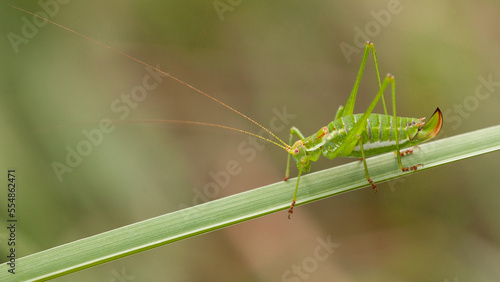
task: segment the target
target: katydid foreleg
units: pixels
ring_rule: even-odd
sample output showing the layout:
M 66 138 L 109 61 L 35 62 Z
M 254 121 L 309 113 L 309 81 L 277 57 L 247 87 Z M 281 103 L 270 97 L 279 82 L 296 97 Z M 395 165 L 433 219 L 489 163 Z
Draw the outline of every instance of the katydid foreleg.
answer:
M 293 127 L 290 129 L 289 146 L 292 146 L 293 144 L 293 136 L 294 134 L 301 140 L 305 138 L 305 136 L 301 133 L 299 129 L 295 127 Z M 287 181 L 289 177 L 290 162 L 291 158 L 291 154 L 288 154 L 287 159 L 286 173 L 285 176 L 284 181 Z

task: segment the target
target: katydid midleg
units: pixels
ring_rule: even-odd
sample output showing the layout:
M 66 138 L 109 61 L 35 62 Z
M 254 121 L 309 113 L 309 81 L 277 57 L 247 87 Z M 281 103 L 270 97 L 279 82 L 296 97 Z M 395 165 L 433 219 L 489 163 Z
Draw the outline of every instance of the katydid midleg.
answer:
M 295 160 L 298 170 L 298 175 L 292 200 L 288 213 L 288 219 L 294 211 L 301 174 L 310 171 L 311 161 L 317 161 L 321 155 L 331 159 L 338 157 L 350 157 L 361 158 L 364 166 L 365 176 L 372 188 L 377 189 L 374 181 L 370 178 L 366 161 L 367 157 L 395 151 L 399 170 L 404 171 L 416 170 L 422 163 L 407 167 L 402 166 L 401 157 L 411 151 L 400 152 L 400 150 L 417 145 L 434 137 L 440 132 L 443 122 L 443 117 L 438 107 L 428 122 L 424 123 L 422 118 L 415 118 L 397 117 L 396 112 L 395 77 L 389 74 L 381 81 L 374 45 L 370 41 L 366 43 L 361 65 L 353 88 L 345 105 L 338 108 L 334 120 L 309 137 L 305 137 L 297 128 L 291 127 L 289 144 L 284 142 L 268 129 L 241 112 L 180 79 L 136 58 L 80 33 L 31 12 L 9 5 L 16 9 L 42 19 L 52 24 L 109 49 L 114 52 L 156 71 L 172 79 L 223 106 L 258 126 L 264 130 L 278 141 L 274 141 L 254 133 L 222 125 L 195 121 L 161 120 L 150 120 L 155 122 L 173 123 L 216 127 L 235 131 L 256 137 L 278 146 L 287 151 L 288 155 L 285 177 L 285 182 L 289 176 L 291 156 Z M 356 97 L 362 75 L 370 52 L 372 53 L 379 85 L 379 89 L 375 97 L 365 112 L 361 114 L 353 114 Z M 383 93 L 390 84 L 391 88 L 393 109 L 392 115 L 388 115 Z M 384 114 L 371 114 L 380 99 L 382 99 Z M 293 143 L 293 135 L 297 136 L 299 140 Z

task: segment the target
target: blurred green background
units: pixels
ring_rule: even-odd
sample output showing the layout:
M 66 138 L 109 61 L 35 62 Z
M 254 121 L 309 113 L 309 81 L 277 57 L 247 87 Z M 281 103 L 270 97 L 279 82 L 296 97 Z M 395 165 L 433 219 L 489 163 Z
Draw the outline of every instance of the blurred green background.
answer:
M 429 117 L 438 105 L 445 115 L 444 127 L 438 139 L 498 124 L 500 119 L 500 17 L 499 1 L 281 1 L 263 2 L 219 0 L 213 1 L 75 1 L 50 7 L 54 13 L 51 19 L 169 72 L 218 98 L 268 127 L 276 108 L 297 116 L 277 134 L 287 141 L 289 127 L 295 125 L 308 136 L 332 120 L 339 105 L 346 102 L 361 62 L 362 50 L 356 46 L 366 37 L 375 43 L 382 76 L 389 72 L 397 77 L 397 111 L 400 116 Z M 215 193 L 218 198 L 282 180 L 285 169 L 286 152 L 269 144 L 253 158 L 237 150 L 248 137 L 213 128 L 151 124 L 118 124 L 79 164 L 59 181 L 52 167 L 53 162 L 65 163 L 68 145 L 74 149 L 85 137 L 81 131 L 99 127 L 93 120 L 120 118 L 121 113 L 112 110 L 113 103 L 136 89 L 148 74 L 144 67 L 104 48 L 51 25 L 44 26 L 15 48 L 8 38 L 11 33 L 22 35 L 23 17 L 32 23 L 32 17 L 2 5 L 0 30 L 2 35 L 0 60 L 1 170 L 16 169 L 18 184 L 18 256 L 23 256 L 192 205 L 196 194 L 213 181 L 209 173 L 224 171 L 231 160 L 239 162 L 243 172 L 230 178 L 228 186 Z M 56 279 L 62 281 L 288 281 L 464 281 L 497 281 L 500 276 L 500 193 L 497 167 L 500 154 L 495 152 L 378 185 L 379 193 L 375 195 L 370 189 L 362 189 L 297 208 L 292 221 L 287 220 L 285 211 L 135 255 Z M 174 119 L 213 122 L 257 132 L 258 127 L 172 80 L 165 79 L 131 110 L 126 119 Z M 376 75 L 370 58 L 359 92 L 355 112 L 363 112 L 377 91 Z M 315 259 L 315 249 L 329 239 L 339 246 L 323 261 Z M 331 161 L 323 159 L 313 165 L 313 172 L 355 160 L 343 159 Z M 34 12 L 44 9 L 32 1 L 10 1 L 16 5 Z M 5 261 L 7 235 L 3 227 L 0 236 L 1 262 Z M 0 206 L 2 223 L 6 215 L 6 189 L 2 189 Z M 476 93 L 482 78 L 495 82 Z M 342 45 L 360 53 L 345 54 Z

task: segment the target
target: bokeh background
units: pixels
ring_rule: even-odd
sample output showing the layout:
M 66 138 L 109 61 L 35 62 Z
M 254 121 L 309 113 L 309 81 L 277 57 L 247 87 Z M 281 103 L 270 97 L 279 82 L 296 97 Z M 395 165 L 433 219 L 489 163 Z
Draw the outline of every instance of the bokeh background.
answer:
M 308 136 L 333 119 L 338 106 L 345 103 L 356 76 L 363 53 L 358 44 L 366 38 L 375 42 L 381 73 L 393 73 L 397 80 L 397 111 L 402 116 L 429 117 L 438 105 L 445 114 L 444 128 L 438 139 L 499 124 L 500 100 L 500 3 L 496 1 L 280 1 L 74 1 L 59 5 L 51 19 L 169 72 L 203 90 L 268 126 L 276 108 L 297 116 L 277 135 L 288 140 L 288 128 L 294 124 Z M 279 181 L 284 177 L 286 152 L 269 144 L 250 161 L 236 149 L 247 137 L 227 131 L 201 127 L 151 124 L 120 124 L 70 173 L 64 174 L 62 183 L 56 177 L 51 163 L 64 161 L 68 146 L 75 148 L 84 137 L 81 130 L 92 130 L 101 118 L 120 118 L 111 108 L 113 102 L 139 85 L 147 73 L 143 66 L 52 25 L 39 28 L 36 34 L 15 49 L 7 37 L 9 33 L 22 34 L 23 18 L 32 18 L 2 4 L 0 30 L 2 35 L 0 59 L 1 170 L 16 169 L 18 180 L 19 257 L 193 205 L 193 196 L 212 180 L 209 173 L 223 171 L 230 160 L 240 162 L 242 170 L 217 197 L 223 197 Z M 375 195 L 370 189 L 362 189 L 296 208 L 293 220 L 287 220 L 285 211 L 171 244 L 62 277 L 56 281 L 200 281 L 278 281 L 283 279 L 319 281 L 498 281 L 500 275 L 500 195 L 498 169 L 500 153 L 496 152 L 436 168 L 378 185 L 379 193 Z M 178 83 L 165 79 L 129 114 L 128 119 L 175 119 L 214 122 L 256 132 L 254 125 Z M 363 112 L 377 91 L 376 75 L 370 58 L 359 91 L 355 112 Z M 329 240 L 338 245 L 326 260 L 310 264 L 320 240 Z M 355 160 L 321 160 L 312 166 L 315 171 Z M 10 1 L 15 5 L 35 12 L 43 9 L 33 1 Z M 496 83 L 476 94 L 481 77 Z M 2 188 L 0 217 L 5 220 L 6 192 Z M 0 231 L 1 254 L 7 251 L 5 230 Z M 305 264 L 302 277 L 292 272 Z M 345 55 L 346 45 L 353 53 Z

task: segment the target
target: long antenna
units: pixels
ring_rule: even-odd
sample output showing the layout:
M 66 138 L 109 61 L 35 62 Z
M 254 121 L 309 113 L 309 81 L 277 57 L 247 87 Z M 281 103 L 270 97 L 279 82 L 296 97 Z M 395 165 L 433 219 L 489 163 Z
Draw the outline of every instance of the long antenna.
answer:
M 174 123 L 196 124 L 200 125 L 213 126 L 237 131 L 243 133 L 258 137 L 264 140 L 268 141 L 281 147 L 288 151 L 290 150 L 290 146 L 284 142 L 273 133 L 269 130 L 260 124 L 249 117 L 228 105 L 180 79 L 169 74 L 153 66 L 127 54 L 103 43 L 78 32 L 62 25 L 52 21 L 39 15 L 15 6 L 8 4 L 10 7 L 31 15 L 37 17 L 74 34 L 84 38 L 90 41 L 100 45 L 132 60 L 156 71 L 184 85 L 214 101 L 239 115 L 258 126 L 267 132 L 276 139 L 283 144 L 283 146 L 278 144 L 275 142 L 261 136 L 245 131 L 220 125 L 206 123 L 200 122 L 187 122 L 177 121 Z
M 111 120 L 111 122 L 116 123 L 158 123 L 181 124 L 196 125 L 214 127 L 234 131 L 252 136 L 271 143 L 284 149 L 288 151 L 288 148 L 274 141 L 254 133 L 239 129 L 223 125 L 211 123 L 196 121 L 175 120 L 153 119 L 136 119 L 132 120 Z M 99 122 L 97 121 L 87 121 L 90 122 Z

